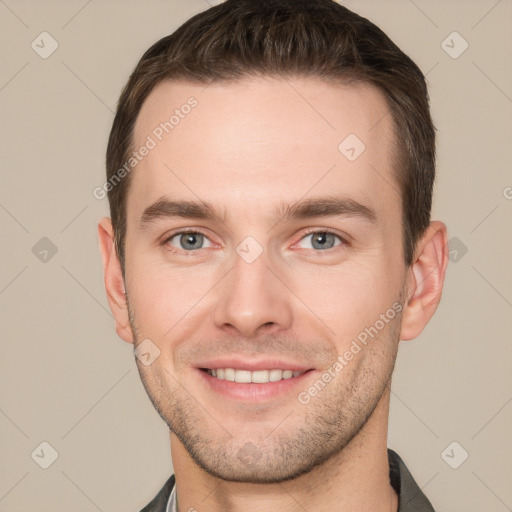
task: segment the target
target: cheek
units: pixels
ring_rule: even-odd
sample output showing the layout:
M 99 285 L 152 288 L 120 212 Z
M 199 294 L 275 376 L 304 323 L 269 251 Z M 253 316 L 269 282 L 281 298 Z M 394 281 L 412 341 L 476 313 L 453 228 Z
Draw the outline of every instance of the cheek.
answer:
M 367 254 L 363 262 L 348 262 L 335 268 L 325 267 L 307 271 L 296 268 L 290 275 L 291 288 L 303 303 L 306 313 L 314 323 L 319 320 L 327 326 L 333 338 L 339 340 L 340 349 L 367 327 L 374 324 L 392 305 L 399 298 L 400 280 L 398 273 L 387 266 L 381 253 L 372 255 Z
M 129 278 L 130 304 L 135 314 L 139 329 L 145 336 L 156 340 L 171 336 L 173 332 L 189 323 L 200 308 L 201 302 L 218 279 L 214 269 L 201 265 L 179 268 L 172 268 L 168 263 L 155 261 L 151 262 L 149 258 L 140 258 L 134 257 L 131 262 Z

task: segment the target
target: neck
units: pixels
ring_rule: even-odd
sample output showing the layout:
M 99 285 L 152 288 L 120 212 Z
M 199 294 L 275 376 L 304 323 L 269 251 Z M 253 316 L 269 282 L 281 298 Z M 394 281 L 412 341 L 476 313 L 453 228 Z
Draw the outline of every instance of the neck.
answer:
M 276 484 L 253 484 L 225 481 L 210 475 L 197 466 L 176 436 L 171 432 L 170 436 L 173 465 L 175 473 L 179 512 L 190 510 L 216 512 L 256 512 L 272 510 L 280 510 L 284 512 L 339 510 L 345 512 L 358 512 L 362 510 L 376 512 L 397 512 L 398 496 L 390 484 L 387 451 L 387 433 L 389 398 L 389 389 L 382 397 L 372 415 L 361 430 L 343 450 L 309 472 L 292 480 Z

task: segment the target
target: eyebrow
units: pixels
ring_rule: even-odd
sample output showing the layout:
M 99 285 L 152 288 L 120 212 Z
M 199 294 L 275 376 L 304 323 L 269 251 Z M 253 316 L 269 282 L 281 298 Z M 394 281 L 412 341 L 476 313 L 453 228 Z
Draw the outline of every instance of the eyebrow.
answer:
M 304 200 L 290 205 L 282 203 L 277 209 L 275 217 L 280 220 L 301 219 L 306 219 L 316 217 L 341 216 L 358 217 L 371 223 L 376 223 L 377 217 L 375 210 L 351 198 L 345 197 L 334 197 L 329 196 Z
M 339 216 L 357 217 L 375 225 L 377 218 L 375 210 L 351 198 L 327 196 L 300 201 L 292 204 L 280 203 L 275 210 L 272 219 L 276 222 L 298 219 L 307 219 L 316 217 Z M 164 197 L 146 208 L 140 218 L 140 227 L 143 228 L 155 221 L 168 218 L 178 218 L 210 220 L 224 223 L 224 219 L 221 218 L 212 205 L 206 202 L 179 200 L 170 200 Z

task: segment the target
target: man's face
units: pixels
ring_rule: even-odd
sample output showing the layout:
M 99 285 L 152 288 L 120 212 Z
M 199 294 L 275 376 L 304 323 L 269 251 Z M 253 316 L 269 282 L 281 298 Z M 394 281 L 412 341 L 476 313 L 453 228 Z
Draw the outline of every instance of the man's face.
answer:
M 334 86 L 315 79 L 287 80 L 257 78 L 238 83 L 213 84 L 209 86 L 167 82 L 159 84 L 144 103 L 134 133 L 134 148 L 140 148 L 151 137 L 157 144 L 134 170 L 127 200 L 126 285 L 135 348 L 148 338 L 161 353 L 149 366 L 137 359 L 141 379 L 156 409 L 199 466 L 222 479 L 255 482 L 281 481 L 306 472 L 342 449 L 362 429 L 379 403 L 384 404 L 398 346 L 401 314 L 389 315 L 392 304 L 403 300 L 406 274 L 403 260 L 401 202 L 393 175 L 392 122 L 382 95 L 371 86 Z M 207 203 L 214 215 L 202 216 L 199 208 L 147 208 L 160 201 Z M 335 363 L 365 331 L 367 340 L 340 369 Z M 219 379 L 223 368 L 228 379 L 272 380 L 290 376 L 273 370 L 293 370 L 293 377 L 261 384 Z M 176 111 L 181 108 L 179 120 L 168 134 L 156 128 Z M 181 109 L 191 96 L 197 100 L 196 107 Z M 294 207 L 310 201 L 310 209 L 302 209 Z M 318 383 L 329 370 L 332 378 Z

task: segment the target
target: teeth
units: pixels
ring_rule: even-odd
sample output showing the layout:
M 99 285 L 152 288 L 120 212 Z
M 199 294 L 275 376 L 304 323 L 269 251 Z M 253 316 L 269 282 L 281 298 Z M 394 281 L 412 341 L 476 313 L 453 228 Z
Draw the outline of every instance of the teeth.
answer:
M 302 375 L 305 371 L 279 370 L 281 369 L 261 370 L 256 371 L 240 370 L 230 368 L 209 369 L 207 372 L 214 377 L 223 380 L 234 381 L 240 383 L 261 383 L 276 382 L 281 380 L 288 379 Z
M 231 368 L 227 368 L 225 369 L 224 370 L 224 379 L 230 381 L 235 381 L 236 373 L 235 375 L 235 370 Z
M 235 370 L 235 381 L 241 383 L 250 383 L 251 381 L 251 371 L 241 370 Z
M 274 369 L 275 370 L 270 370 L 269 375 L 269 380 L 272 382 L 282 380 L 283 376 L 283 372 L 282 370 Z
M 267 370 L 260 370 L 262 371 L 259 371 L 249 372 L 252 373 L 251 380 L 254 383 L 264 383 L 269 382 L 269 371 Z

